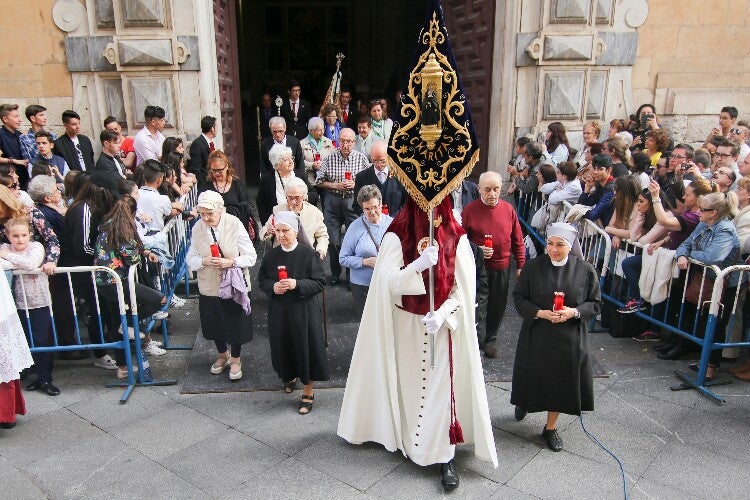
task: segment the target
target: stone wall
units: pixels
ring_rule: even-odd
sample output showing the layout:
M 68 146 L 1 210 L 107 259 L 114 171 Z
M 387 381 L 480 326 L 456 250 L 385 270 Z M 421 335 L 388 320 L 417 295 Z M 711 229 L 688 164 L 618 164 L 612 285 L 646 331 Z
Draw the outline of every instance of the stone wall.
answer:
M 0 54 L 0 66 L 3 70 L 0 74 L 0 102 L 18 103 L 22 114 L 25 107 L 30 104 L 40 104 L 48 108 L 49 129 L 62 133 L 61 113 L 72 105 L 72 80 L 67 68 L 64 43 L 65 33 L 58 29 L 52 18 L 52 7 L 55 0 L 25 0 L 12 3 L 12 8 L 3 8 L 0 26 L 0 38 L 4 42 Z M 24 129 L 29 124 L 24 120 Z
M 718 115 L 721 107 L 731 104 L 740 110 L 740 119 L 750 119 L 750 46 L 747 21 L 750 17 L 750 0 L 652 0 L 648 2 L 649 12 L 645 23 L 638 29 L 639 37 L 637 60 L 633 68 L 633 101 L 636 108 L 640 103 L 653 102 L 664 126 L 671 131 L 677 141 L 702 142 L 712 127 L 718 126 Z

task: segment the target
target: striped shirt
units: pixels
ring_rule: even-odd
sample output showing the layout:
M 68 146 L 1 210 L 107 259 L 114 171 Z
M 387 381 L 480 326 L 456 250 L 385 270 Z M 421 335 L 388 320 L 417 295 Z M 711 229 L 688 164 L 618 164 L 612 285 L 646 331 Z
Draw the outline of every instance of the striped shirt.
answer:
M 365 155 L 353 149 L 345 160 L 339 149 L 322 161 L 321 166 L 317 173 L 315 184 L 319 185 L 325 182 L 341 183 L 346 179 L 346 172 L 351 172 L 351 181 L 361 171 L 369 167 L 369 163 Z M 329 191 L 341 197 L 348 198 L 354 195 L 353 189 L 343 191 L 335 189 L 330 189 Z

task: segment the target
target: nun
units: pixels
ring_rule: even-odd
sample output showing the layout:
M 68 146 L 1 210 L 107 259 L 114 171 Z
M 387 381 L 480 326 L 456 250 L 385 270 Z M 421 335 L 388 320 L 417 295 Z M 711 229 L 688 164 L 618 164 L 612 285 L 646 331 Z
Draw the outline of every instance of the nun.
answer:
M 262 291 L 269 296 L 268 324 L 272 363 L 274 369 L 282 381 L 285 393 L 293 393 L 299 379 L 303 385 L 298 413 L 305 415 L 312 410 L 314 398 L 313 381 L 324 381 L 330 379 L 323 327 L 320 295 L 325 285 L 325 276 L 321 260 L 309 241 L 297 215 L 289 210 L 275 213 L 275 237 L 279 245 L 268 251 L 263 258 L 258 277 Z
M 592 411 L 594 407 L 592 365 L 588 337 L 587 322 L 599 313 L 601 300 L 598 277 L 594 268 L 582 258 L 575 228 L 570 224 L 558 222 L 548 225 L 546 254 L 538 256 L 525 265 L 513 292 L 515 306 L 523 321 L 517 345 L 513 375 L 511 402 L 515 407 L 515 417 L 519 422 L 530 412 L 548 412 L 542 435 L 548 447 L 555 452 L 563 449 L 563 442 L 557 431 L 557 421 L 560 413 L 580 415 L 582 411 Z

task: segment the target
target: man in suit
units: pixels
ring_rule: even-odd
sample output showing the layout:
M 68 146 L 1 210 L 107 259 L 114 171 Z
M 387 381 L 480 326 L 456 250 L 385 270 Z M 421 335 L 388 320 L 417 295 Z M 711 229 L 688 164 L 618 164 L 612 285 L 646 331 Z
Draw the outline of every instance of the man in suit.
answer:
M 381 140 L 374 142 L 370 151 L 372 164 L 371 166 L 360 172 L 355 177 L 355 185 L 354 190 L 355 196 L 364 185 L 374 185 L 378 187 L 381 192 L 383 205 L 388 207 L 388 214 L 394 217 L 405 203 L 407 195 L 405 190 L 397 178 L 390 175 L 387 160 L 387 144 Z M 358 215 L 362 215 L 362 209 L 358 203 L 354 203 L 353 208 Z
M 344 126 L 356 130 L 359 117 L 359 111 L 351 103 L 352 96 L 350 89 L 345 88 L 340 91 L 339 99 L 341 111 L 341 116 Z
M 312 116 L 312 108 L 310 103 L 300 97 L 301 91 L 301 87 L 299 82 L 292 80 L 289 89 L 289 99 L 282 104 L 281 111 L 282 116 L 286 119 L 286 123 L 289 124 L 291 134 L 298 140 L 302 140 L 308 134 L 307 125 L 308 121 Z
M 213 141 L 216 136 L 216 118 L 211 116 L 204 116 L 201 120 L 201 126 L 202 134 L 191 143 L 189 150 L 190 159 L 187 164 L 187 171 L 196 175 L 199 181 L 204 181 L 207 176 L 207 170 L 208 156 L 216 149 Z
M 86 171 L 94 169 L 95 165 L 93 147 L 91 141 L 87 136 L 80 134 L 80 116 L 74 110 L 67 110 L 62 113 L 62 119 L 65 133 L 55 141 L 54 153 L 64 158 L 68 166 L 72 170 Z
M 460 213 L 466 205 L 480 198 L 478 186 L 472 181 L 468 180 L 464 180 L 460 187 L 451 192 L 451 201 L 454 209 Z
M 263 139 L 261 146 L 262 154 L 262 166 L 261 179 L 265 173 L 274 171 L 269 158 L 269 153 L 271 149 L 276 143 L 291 148 L 294 161 L 294 170 L 295 176 L 301 179 L 308 184 L 309 191 L 308 200 L 313 205 L 317 204 L 317 192 L 310 187 L 306 175 L 303 152 L 299 140 L 292 136 L 286 134 L 286 122 L 284 118 L 280 116 L 275 116 L 270 119 L 269 125 L 271 132 L 271 136 Z
M 271 136 L 271 133 L 269 125 L 269 121 L 272 117 L 277 115 L 277 110 L 274 108 L 271 95 L 268 93 L 264 93 L 261 97 L 259 111 L 258 112 L 260 123 L 259 122 L 260 137 L 259 141 Z
M 95 171 L 103 172 L 110 176 L 115 182 L 126 177 L 126 168 L 120 156 L 120 151 L 122 140 L 121 135 L 116 132 L 105 129 L 100 132 L 100 141 L 102 145 L 102 152 L 94 168 Z

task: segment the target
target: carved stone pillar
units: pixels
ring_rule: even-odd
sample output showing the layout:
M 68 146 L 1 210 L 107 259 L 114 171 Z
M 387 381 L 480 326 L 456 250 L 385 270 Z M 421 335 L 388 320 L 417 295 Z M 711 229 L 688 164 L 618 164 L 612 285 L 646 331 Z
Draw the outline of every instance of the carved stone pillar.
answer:
M 53 7 L 53 18 L 57 26 L 67 33 L 65 44 L 67 64 L 73 79 L 73 107 L 81 115 L 84 132 L 97 138 L 104 118 L 109 115 L 116 116 L 127 133 L 134 135 L 144 124 L 143 110 L 149 105 L 161 106 L 166 112 L 165 135 L 179 136 L 189 141 L 200 135 L 200 118 L 204 115 L 220 116 L 215 52 L 200 50 L 201 45 L 212 46 L 213 27 L 201 8 L 201 0 L 58 0 Z M 209 29 L 201 29 L 207 22 Z

